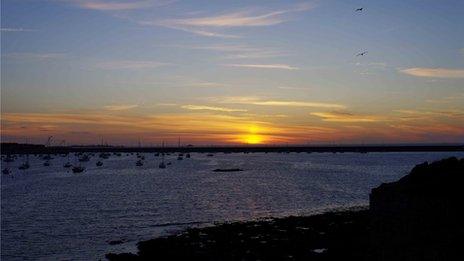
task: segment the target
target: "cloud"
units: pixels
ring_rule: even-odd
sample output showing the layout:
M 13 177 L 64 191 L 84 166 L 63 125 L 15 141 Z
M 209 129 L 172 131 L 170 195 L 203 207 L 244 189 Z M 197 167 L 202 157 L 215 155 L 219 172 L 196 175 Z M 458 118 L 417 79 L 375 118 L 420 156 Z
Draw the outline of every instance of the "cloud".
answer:
M 254 52 L 260 50 L 257 48 L 252 47 L 245 45 L 235 45 L 219 44 L 221 45 L 217 45 L 197 46 L 187 46 L 187 48 L 194 49 L 204 50 L 208 50 L 224 52 L 234 52 L 232 53 L 239 52 Z
M 302 87 L 286 86 L 280 86 L 276 88 L 279 88 L 277 89 L 288 90 L 308 90 L 311 88 L 307 87 Z
M 223 87 L 228 85 L 224 83 L 214 82 L 202 81 L 198 81 L 200 82 L 192 82 L 184 84 L 185 86 L 200 87 Z
M 299 107 L 309 107 L 328 108 L 345 108 L 345 106 L 338 104 L 327 103 L 313 102 L 292 101 L 279 101 L 272 100 L 268 101 L 258 101 L 251 103 L 255 105 L 274 106 L 278 106 Z
M 222 66 L 237 67 L 249 68 L 266 69 L 273 69 L 292 70 L 299 70 L 299 68 L 285 64 L 225 64 Z
M 138 119 L 131 117 L 133 118 L 124 117 L 113 115 L 109 115 L 98 113 L 87 114 L 71 113 L 2 113 L 2 119 L 7 122 L 20 123 L 29 123 L 52 124 L 54 125 L 59 124 L 82 124 L 87 125 L 87 124 L 110 125 L 131 125 Z
M 278 11 L 259 15 L 250 15 L 249 12 L 242 11 L 216 16 L 205 17 L 197 18 L 173 19 L 167 19 L 160 22 L 160 24 L 169 25 L 185 26 L 202 27 L 233 27 L 256 26 L 266 26 L 278 24 L 285 21 L 280 15 L 283 13 Z
M 428 120 L 448 118 L 460 120 L 464 120 L 464 111 L 462 110 L 454 109 L 450 109 L 448 110 L 395 110 L 394 112 L 398 113 L 401 115 L 400 120 L 404 121 L 419 120 Z
M 74 0 L 74 3 L 80 7 L 86 9 L 96 10 L 103 11 L 115 11 L 128 10 L 141 9 L 151 7 L 156 5 L 157 6 L 166 4 L 173 1 L 165 1 L 143 0 L 130 0 L 132 1 L 126 0 L 121 1 L 101 0 Z
M 458 69 L 436 68 L 420 68 L 416 67 L 418 68 L 411 68 L 400 70 L 402 73 L 413 76 L 418 77 L 441 78 L 464 78 L 464 69 Z
M 157 103 L 156 106 L 177 106 L 177 104 L 175 103 Z
M 325 108 L 342 109 L 346 107 L 340 104 L 330 103 L 317 102 L 299 101 L 293 101 L 271 100 L 264 100 L 254 97 L 229 97 L 215 98 L 211 98 L 211 100 L 222 103 L 237 104 L 259 105 L 262 106 L 275 106 L 298 107 L 306 107 Z
M 255 52 L 239 53 L 226 55 L 224 58 L 227 59 L 255 59 L 266 58 L 277 57 L 286 56 L 287 54 L 282 52 L 274 51 L 259 51 Z
M 104 106 L 105 109 L 111 111 L 120 111 L 129 110 L 138 107 L 138 105 L 134 104 L 130 105 L 110 105 Z
M 216 32 L 208 31 L 209 30 L 191 28 L 183 26 L 175 25 L 171 24 L 167 24 L 163 22 L 157 21 L 140 21 L 136 22 L 140 25 L 147 26 L 162 26 L 167 28 L 179 30 L 195 34 L 202 36 L 210 37 L 223 38 L 240 38 L 240 36 L 236 35 L 220 33 Z
M 37 31 L 32 29 L 18 28 L 0 28 L 0 31 L 3 32 L 28 32 Z
M 279 57 L 288 55 L 288 53 L 280 51 L 272 50 L 265 48 L 258 48 L 245 45 L 226 45 L 223 44 L 219 45 L 194 46 L 180 46 L 178 47 L 191 49 L 196 50 L 204 50 L 224 53 L 226 55 L 222 58 L 229 59 L 243 59 L 262 58 Z
M 303 3 L 288 9 L 264 12 L 262 11 L 259 12 L 251 10 L 230 12 L 218 15 L 188 18 L 178 18 L 164 19 L 152 21 L 141 21 L 138 23 L 144 25 L 161 26 L 181 30 L 199 35 L 211 37 L 232 38 L 237 38 L 238 36 L 214 32 L 210 29 L 241 27 L 250 27 L 269 26 L 279 24 L 285 22 L 290 19 L 285 14 L 296 12 L 299 12 L 308 10 L 312 7 L 307 3 Z
M 153 61 L 143 61 L 125 60 L 122 60 L 118 61 L 111 61 L 98 63 L 97 66 L 98 68 L 108 70 L 113 70 L 128 69 L 132 70 L 137 69 L 151 69 L 165 66 L 170 65 L 169 63 L 165 63 Z
M 426 100 L 426 102 L 431 103 L 442 104 L 446 103 L 461 102 L 461 100 L 464 100 L 464 93 L 457 93 L 452 96 L 448 96 L 434 99 L 430 99 Z
M 323 121 L 332 122 L 376 122 L 383 121 L 382 117 L 363 115 L 357 115 L 347 112 L 338 111 L 334 111 L 332 112 L 316 112 L 310 113 L 311 115 L 316 116 L 322 118 Z
M 4 57 L 5 57 L 18 60 L 49 60 L 58 59 L 66 57 L 66 53 L 9 53 L 4 55 Z
M 245 112 L 248 110 L 241 109 L 237 109 L 218 107 L 209 106 L 197 105 L 183 105 L 185 106 L 181 106 L 181 108 L 191 110 L 209 110 L 213 111 L 230 112 Z
M 284 14 L 293 12 L 297 12 L 309 10 L 312 7 L 306 3 L 294 7 L 294 8 L 269 12 L 254 13 L 250 11 L 242 11 L 223 14 L 214 16 L 193 18 L 175 19 L 167 19 L 160 21 L 160 24 L 169 25 L 180 26 L 203 27 L 236 27 L 259 26 L 268 26 L 282 23 L 288 20 L 282 15 Z

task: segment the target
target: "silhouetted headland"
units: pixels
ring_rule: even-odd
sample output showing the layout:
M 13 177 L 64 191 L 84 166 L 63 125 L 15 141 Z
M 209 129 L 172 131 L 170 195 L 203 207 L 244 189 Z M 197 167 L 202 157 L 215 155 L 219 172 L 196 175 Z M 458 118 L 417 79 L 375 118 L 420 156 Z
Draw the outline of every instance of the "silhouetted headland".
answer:
M 191 152 L 210 153 L 220 152 L 227 153 L 275 152 L 280 153 L 294 152 L 305 153 L 318 152 L 331 152 L 335 153 L 354 152 L 362 153 L 375 152 L 428 152 L 451 151 L 464 151 L 464 144 L 442 145 L 340 145 L 326 146 L 322 145 L 306 146 L 288 146 L 254 145 L 232 146 L 180 146 L 140 147 L 108 146 L 49 146 L 33 144 L 1 143 L 1 154 L 57 154 L 73 152 L 143 152 L 147 153 L 168 152 L 178 152 L 187 153 Z
M 226 223 L 210 227 L 188 229 L 180 234 L 162 237 L 138 243 L 138 253 L 107 254 L 108 260 L 330 260 L 463 260 L 464 255 L 460 247 L 461 240 L 464 235 L 464 230 L 461 222 L 464 208 L 462 203 L 464 174 L 464 159 L 449 158 L 431 164 L 425 163 L 416 166 L 410 174 L 395 182 L 382 185 L 372 190 L 369 209 L 354 209 L 304 217 L 291 217 L 245 222 Z

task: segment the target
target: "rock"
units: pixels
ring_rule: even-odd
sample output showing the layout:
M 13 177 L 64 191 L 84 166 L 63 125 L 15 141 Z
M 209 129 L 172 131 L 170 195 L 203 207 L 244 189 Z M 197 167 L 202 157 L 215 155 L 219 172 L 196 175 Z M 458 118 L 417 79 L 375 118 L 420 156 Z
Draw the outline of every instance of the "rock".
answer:
M 372 257 L 377 260 L 455 260 L 460 256 L 458 243 L 464 235 L 464 230 L 462 224 L 464 208 L 462 201 L 464 197 L 463 183 L 464 179 L 464 159 L 451 158 L 428 164 L 427 162 L 414 167 L 410 174 L 393 183 L 384 184 L 372 190 L 370 197 L 371 225 L 370 237 Z
M 121 253 L 119 254 L 109 253 L 104 256 L 110 261 L 119 261 L 128 260 L 132 260 L 136 261 L 141 260 L 137 255 L 130 253 Z
M 215 172 L 234 172 L 243 171 L 242 169 L 236 168 L 232 168 L 228 169 L 218 169 L 212 170 Z
M 124 241 L 122 240 L 111 240 L 113 241 L 109 241 L 108 244 L 112 245 L 116 245 L 124 243 Z

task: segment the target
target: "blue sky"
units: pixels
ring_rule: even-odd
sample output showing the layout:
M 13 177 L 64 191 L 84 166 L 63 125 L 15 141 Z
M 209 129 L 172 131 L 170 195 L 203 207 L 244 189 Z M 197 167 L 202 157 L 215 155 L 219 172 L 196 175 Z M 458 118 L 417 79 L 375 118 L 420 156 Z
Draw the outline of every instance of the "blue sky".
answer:
M 76 143 L 98 142 L 103 137 L 114 143 L 131 144 L 138 136 L 151 143 L 183 137 L 190 143 L 276 143 L 333 142 L 346 143 L 369 142 L 458 142 L 464 139 L 464 2 L 427 0 L 405 1 L 164 1 L 55 0 L 6 1 L 2 2 L 2 69 L 2 139 L 20 141 L 26 137 L 39 141 L 50 135 L 58 136 Z M 367 55 L 355 56 L 365 50 Z

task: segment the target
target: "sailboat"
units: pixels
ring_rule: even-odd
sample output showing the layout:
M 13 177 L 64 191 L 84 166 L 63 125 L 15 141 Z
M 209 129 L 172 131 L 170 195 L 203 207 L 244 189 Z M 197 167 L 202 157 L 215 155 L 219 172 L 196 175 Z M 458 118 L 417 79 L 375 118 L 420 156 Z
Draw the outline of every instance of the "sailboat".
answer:
M 72 165 L 69 160 L 69 154 L 70 154 L 68 151 L 67 156 L 67 161 L 63 166 L 64 168 L 68 168 L 72 167 Z
M 7 175 L 11 173 L 11 170 L 7 167 L 5 167 L 2 171 L 3 174 Z
M 4 160 L 5 163 L 12 162 L 16 161 L 15 160 L 13 156 L 9 155 L 8 154 Z
M 162 156 L 162 161 L 159 165 L 160 170 L 161 169 L 165 169 L 166 168 L 166 164 L 164 162 L 165 153 L 164 152 L 160 155 Z M 164 150 L 164 140 L 162 144 L 162 146 Z
M 73 173 L 81 173 L 86 169 L 82 166 L 76 166 L 72 168 Z
M 163 161 L 159 164 L 159 168 L 161 169 L 165 169 L 166 168 L 166 164 L 164 162 L 164 158 Z
M 83 173 L 81 172 L 85 171 L 85 167 L 84 167 L 79 163 L 79 165 L 72 167 L 72 172 L 75 173 Z M 81 162 L 80 158 L 79 160 L 78 158 L 79 162 L 80 162 Z M 86 155 L 85 155 L 85 156 L 89 157 Z
M 29 154 L 26 154 L 26 161 L 22 164 L 19 166 L 20 171 L 21 170 L 25 170 L 30 168 L 29 159 Z
M 85 154 L 83 156 L 79 158 L 79 161 L 82 162 L 88 162 L 90 159 L 89 155 Z
M 3 174 L 7 175 L 11 173 L 11 171 L 9 167 L 8 166 L 8 162 L 7 162 L 5 167 L 2 171 L 2 175 Z

